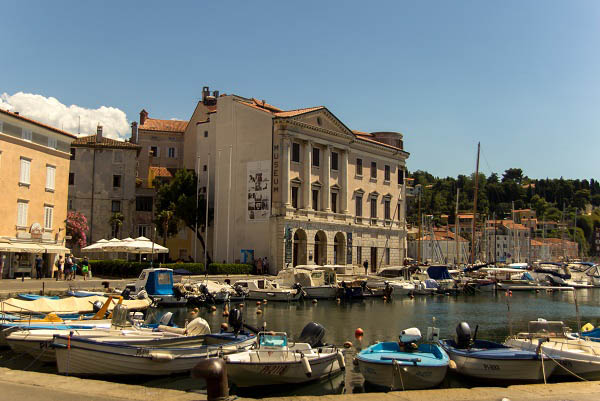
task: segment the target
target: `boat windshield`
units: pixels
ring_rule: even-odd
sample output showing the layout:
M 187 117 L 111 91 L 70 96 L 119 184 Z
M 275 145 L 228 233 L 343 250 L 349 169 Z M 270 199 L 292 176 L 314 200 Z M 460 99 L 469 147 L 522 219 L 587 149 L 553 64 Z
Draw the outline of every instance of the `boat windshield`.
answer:
M 288 346 L 287 345 L 287 337 L 284 335 L 269 335 L 265 334 L 260 336 L 259 342 L 261 346 L 282 347 Z
M 547 321 L 541 320 L 539 321 L 530 321 L 528 325 L 529 335 L 551 336 L 563 336 L 565 331 L 565 327 L 563 321 Z

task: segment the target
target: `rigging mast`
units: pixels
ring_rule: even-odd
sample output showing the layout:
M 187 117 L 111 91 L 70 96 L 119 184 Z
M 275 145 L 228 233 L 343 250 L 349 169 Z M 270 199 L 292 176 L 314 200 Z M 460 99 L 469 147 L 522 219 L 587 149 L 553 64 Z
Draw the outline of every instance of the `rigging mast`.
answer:
M 479 179 L 478 181 L 479 164 L 480 148 L 480 144 L 478 141 L 477 155 L 476 168 L 474 180 L 475 180 L 475 187 L 473 209 L 472 231 L 471 246 L 471 250 L 470 261 L 473 266 L 475 262 L 475 238 L 476 234 L 475 230 L 476 226 L 477 202 L 478 194 L 478 185 Z

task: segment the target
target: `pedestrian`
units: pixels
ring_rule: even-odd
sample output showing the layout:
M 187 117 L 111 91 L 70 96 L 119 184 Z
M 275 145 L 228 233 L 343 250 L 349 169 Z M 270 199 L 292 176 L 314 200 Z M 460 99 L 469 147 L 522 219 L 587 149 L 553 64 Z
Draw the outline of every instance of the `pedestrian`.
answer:
M 36 279 L 40 279 L 42 278 L 42 274 L 43 260 L 39 254 L 37 254 L 35 260 Z
M 0 258 L 0 281 L 3 277 L 3 269 L 5 265 L 6 261 L 6 255 L 2 255 Z
M 85 256 L 82 261 L 81 264 L 81 268 L 84 281 L 85 280 L 86 280 L 88 274 L 89 268 L 89 262 L 87 256 Z
M 58 281 L 61 279 L 62 279 L 63 270 L 65 262 L 64 258 L 62 255 L 57 259 L 56 264 L 57 269 L 56 274 L 56 281 Z
M 64 268 L 64 274 L 66 282 L 71 280 L 72 266 L 73 265 L 72 260 L 70 254 L 67 254 L 65 259 Z
M 256 263 L 256 273 L 260 275 L 261 273 L 262 275 L 263 267 L 263 262 L 261 258 L 258 258 L 257 262 Z
M 72 257 L 72 261 L 71 276 L 72 280 L 75 280 L 76 278 L 78 265 L 77 264 L 77 259 L 74 257 Z
M 368 275 L 368 267 L 369 265 L 367 260 L 366 259 L 363 263 L 363 266 L 365 270 L 365 275 Z
M 269 271 L 269 262 L 267 257 L 264 257 L 263 264 L 263 269 L 265 273 L 268 273 Z

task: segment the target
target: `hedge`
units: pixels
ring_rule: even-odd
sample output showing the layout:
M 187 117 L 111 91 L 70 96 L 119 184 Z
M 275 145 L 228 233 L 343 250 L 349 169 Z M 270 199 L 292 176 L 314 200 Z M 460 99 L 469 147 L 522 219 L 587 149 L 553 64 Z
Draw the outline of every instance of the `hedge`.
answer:
M 93 275 L 107 277 L 132 278 L 138 277 L 142 270 L 150 267 L 150 262 L 132 262 L 124 260 L 117 259 L 113 260 L 90 260 L 90 267 Z M 213 263 L 208 266 L 208 274 L 251 274 L 254 266 L 246 264 L 223 264 Z M 185 269 L 194 274 L 200 275 L 206 273 L 202 263 L 166 263 L 159 266 L 174 269 Z M 158 263 L 153 265 L 158 268 Z

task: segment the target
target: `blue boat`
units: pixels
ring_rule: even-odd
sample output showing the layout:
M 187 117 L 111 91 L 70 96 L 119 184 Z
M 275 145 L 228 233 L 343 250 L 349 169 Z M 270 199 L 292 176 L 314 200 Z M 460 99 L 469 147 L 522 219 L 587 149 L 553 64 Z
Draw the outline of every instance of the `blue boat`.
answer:
M 444 380 L 449 364 L 449 358 L 445 351 L 436 343 L 422 343 L 417 346 L 415 342 L 421 339 L 420 331 L 414 327 L 403 331 L 399 342 L 383 342 L 372 345 L 359 353 L 356 358 L 361 373 L 369 383 L 394 390 L 424 389 L 436 387 Z
M 33 301 L 39 299 L 51 299 L 56 300 L 61 299 L 57 296 L 51 296 L 37 295 L 33 294 L 19 293 L 17 298 L 29 301 Z
M 171 306 L 184 306 L 187 302 L 187 298 L 174 290 L 173 279 L 173 270 L 166 268 L 149 268 L 143 270 L 135 283 L 126 285 L 129 291 L 133 290 L 136 295 L 143 289 L 155 303 L 162 306 L 170 305 Z
M 480 379 L 507 382 L 537 382 L 549 378 L 557 365 L 545 356 L 542 368 L 542 356 L 535 352 L 513 348 L 494 342 L 483 340 L 472 339 L 469 325 L 465 322 L 460 322 L 456 329 L 456 340 L 449 339 L 440 341 L 440 344 L 453 362 L 451 368 L 464 375 Z M 477 332 L 476 327 L 474 338 Z
M 597 328 L 587 331 L 582 332 L 581 335 L 584 338 L 586 338 L 593 341 L 600 342 L 600 327 L 597 327 Z

